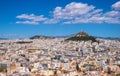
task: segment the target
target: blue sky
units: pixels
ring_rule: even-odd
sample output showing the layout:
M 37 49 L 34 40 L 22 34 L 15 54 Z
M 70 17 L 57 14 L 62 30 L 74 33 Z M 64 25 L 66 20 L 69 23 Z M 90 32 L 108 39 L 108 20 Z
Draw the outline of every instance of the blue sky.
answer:
M 84 31 L 88 33 L 93 36 L 108 37 L 120 37 L 120 0 L 0 0 L 0 37 L 8 37 L 13 38 L 13 37 L 17 38 L 24 37 L 28 37 L 36 35 L 56 36 L 63 36 L 77 33 L 81 31 Z

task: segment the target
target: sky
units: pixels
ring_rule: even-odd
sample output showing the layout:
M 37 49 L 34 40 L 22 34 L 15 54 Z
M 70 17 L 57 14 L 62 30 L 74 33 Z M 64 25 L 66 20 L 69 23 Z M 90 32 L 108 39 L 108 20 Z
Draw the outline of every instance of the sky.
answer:
M 83 31 L 87 32 L 89 35 L 103 37 L 119 37 L 120 39 L 120 0 L 0 0 L 0 38 L 23 38 L 30 37 L 36 35 L 55 36 L 64 36 L 79 33 L 77 32 Z

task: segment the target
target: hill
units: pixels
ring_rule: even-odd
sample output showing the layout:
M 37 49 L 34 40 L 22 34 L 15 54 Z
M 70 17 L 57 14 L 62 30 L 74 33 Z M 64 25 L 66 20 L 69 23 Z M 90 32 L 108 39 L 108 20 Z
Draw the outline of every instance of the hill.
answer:
M 90 36 L 85 32 L 80 32 L 78 33 L 74 36 L 67 39 L 66 40 L 79 41 L 83 41 L 81 40 L 86 41 L 92 40 L 90 41 L 96 42 L 96 38 L 92 36 Z

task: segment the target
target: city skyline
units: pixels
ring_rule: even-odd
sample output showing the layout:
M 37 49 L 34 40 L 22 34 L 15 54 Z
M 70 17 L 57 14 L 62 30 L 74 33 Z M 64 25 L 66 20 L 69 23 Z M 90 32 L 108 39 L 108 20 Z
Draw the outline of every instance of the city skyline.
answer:
M 102 0 L 98 1 L 92 0 L 66 0 L 68 1 L 62 0 L 45 0 L 43 1 L 39 0 L 33 1 L 35 0 L 3 0 L 5 1 L 0 1 L 0 6 L 1 11 L 0 14 L 0 38 L 12 37 L 20 38 L 21 37 L 30 37 L 36 35 L 55 36 L 64 36 L 73 34 L 77 33 L 81 31 L 84 31 L 93 36 L 104 37 L 119 37 L 120 39 L 120 1 L 118 0 Z

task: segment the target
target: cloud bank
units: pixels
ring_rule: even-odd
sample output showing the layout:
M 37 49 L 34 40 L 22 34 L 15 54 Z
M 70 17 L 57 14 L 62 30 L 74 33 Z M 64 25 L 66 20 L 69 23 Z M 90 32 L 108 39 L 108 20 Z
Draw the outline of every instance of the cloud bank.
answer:
M 34 25 L 42 23 L 45 24 L 55 24 L 59 23 L 64 24 L 72 24 L 87 23 L 99 23 L 120 24 L 120 1 L 117 2 L 112 5 L 111 6 L 112 10 L 107 12 L 103 13 L 103 9 L 96 9 L 96 7 L 95 6 L 82 3 L 78 2 L 80 3 L 76 2 L 72 2 L 69 4 L 68 4 L 64 7 L 59 7 L 59 6 L 55 8 L 52 12 L 52 14 L 51 18 L 47 18 L 43 15 L 41 15 L 37 16 L 33 14 L 27 15 L 29 14 L 22 14 L 15 17 L 21 21 L 18 21 L 15 23 L 20 24 L 36 24 Z

